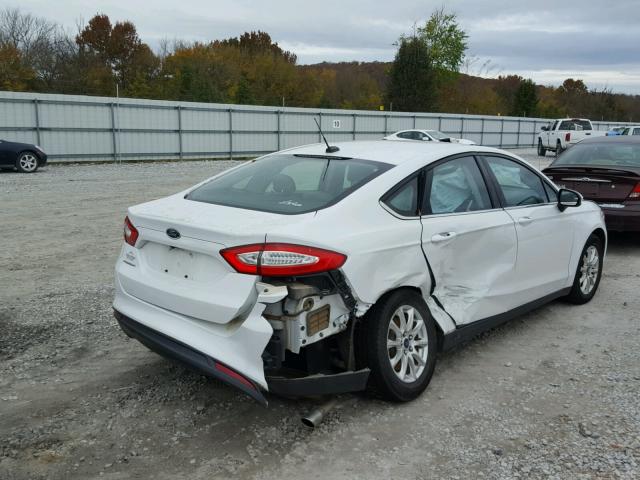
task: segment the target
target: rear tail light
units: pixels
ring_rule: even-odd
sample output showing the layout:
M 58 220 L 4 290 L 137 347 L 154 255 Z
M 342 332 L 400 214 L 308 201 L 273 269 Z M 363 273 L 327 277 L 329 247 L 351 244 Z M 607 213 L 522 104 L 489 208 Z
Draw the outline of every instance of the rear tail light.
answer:
M 628 198 L 632 199 L 636 199 L 640 198 L 640 183 L 637 183 L 636 185 L 630 194 Z
M 568 131 L 565 135 L 565 141 L 568 142 L 570 141 L 571 137 L 570 131 L 569 133 Z
M 347 257 L 339 253 L 313 247 L 283 243 L 265 243 L 240 246 L 221 250 L 221 255 L 238 273 L 276 277 L 305 275 L 335 270 L 343 265 Z
M 139 234 L 138 230 L 132 224 L 128 217 L 126 217 L 124 223 L 124 239 L 126 243 L 134 247 L 138 238 Z

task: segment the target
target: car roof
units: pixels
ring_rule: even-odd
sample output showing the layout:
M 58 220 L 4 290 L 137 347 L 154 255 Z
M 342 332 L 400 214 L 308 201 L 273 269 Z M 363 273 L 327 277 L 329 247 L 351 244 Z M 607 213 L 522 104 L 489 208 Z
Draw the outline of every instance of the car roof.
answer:
M 640 144 L 640 136 L 635 135 L 618 135 L 616 136 L 601 136 L 589 138 L 584 139 L 576 144 Z
M 302 155 L 317 155 L 329 158 L 334 157 L 348 157 L 382 162 L 396 165 L 415 162 L 430 163 L 444 157 L 460 153 L 486 152 L 491 153 L 505 153 L 495 148 L 444 142 L 409 142 L 389 140 L 374 140 L 370 141 L 331 142 L 330 145 L 339 147 L 339 151 L 331 154 L 325 152 L 326 144 L 315 144 L 292 148 L 278 153 L 286 153 Z

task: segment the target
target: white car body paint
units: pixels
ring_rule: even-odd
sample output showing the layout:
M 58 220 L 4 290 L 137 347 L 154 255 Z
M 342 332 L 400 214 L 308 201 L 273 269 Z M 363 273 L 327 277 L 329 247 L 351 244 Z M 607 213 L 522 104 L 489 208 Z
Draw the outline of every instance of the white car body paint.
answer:
M 260 242 L 287 242 L 331 250 L 348 256 L 341 269 L 357 303 L 355 316 L 361 316 L 386 293 L 403 286 L 418 289 L 444 335 L 460 326 L 505 312 L 571 285 L 584 242 L 595 229 L 605 230 L 601 209 L 591 201 L 562 212 L 554 204 L 406 218 L 393 213 L 379 199 L 400 181 L 433 162 L 459 153 L 495 154 L 526 161 L 500 150 L 486 147 L 444 143 L 370 141 L 338 143 L 339 156 L 391 163 L 395 165 L 334 205 L 309 213 L 294 215 L 275 214 L 192 201 L 184 198 L 190 190 L 129 208 L 127 215 L 140 234 L 135 247 L 124 244 L 116 266 L 115 310 L 226 364 L 267 390 L 262 354 L 274 330 L 263 314 L 266 308 L 273 308 L 287 293 L 265 292 L 259 277 L 237 273 L 219 254 L 222 248 Z M 317 144 L 287 150 L 296 154 L 325 155 L 325 145 Z M 180 231 L 181 239 L 171 239 L 164 233 L 169 226 Z M 439 234 L 454 231 L 453 238 L 434 242 Z M 347 308 L 331 309 L 343 319 Z M 524 216 L 532 218 L 530 222 L 518 223 Z M 433 286 L 427 258 L 436 282 Z M 330 302 L 343 302 L 336 295 Z

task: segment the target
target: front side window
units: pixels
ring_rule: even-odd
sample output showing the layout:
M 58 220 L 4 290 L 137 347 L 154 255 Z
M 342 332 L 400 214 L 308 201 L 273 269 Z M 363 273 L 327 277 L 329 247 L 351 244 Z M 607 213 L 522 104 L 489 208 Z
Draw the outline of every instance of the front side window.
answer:
M 485 157 L 491 171 L 495 177 L 504 197 L 506 207 L 510 207 L 531 205 L 547 203 L 548 201 L 542 180 L 539 176 L 529 169 L 522 165 L 514 161 L 501 157 Z
M 185 198 L 191 200 L 239 208 L 284 214 L 296 214 L 305 213 L 325 208 L 339 201 L 393 166 L 387 163 L 356 159 L 316 156 L 288 155 L 269 156 L 246 164 L 239 168 L 215 178 L 190 192 Z
M 492 209 L 490 198 L 480 171 L 473 157 L 464 157 L 447 161 L 430 169 L 427 175 L 427 182 L 425 194 L 425 205 L 423 209 L 426 214 L 444 214 Z

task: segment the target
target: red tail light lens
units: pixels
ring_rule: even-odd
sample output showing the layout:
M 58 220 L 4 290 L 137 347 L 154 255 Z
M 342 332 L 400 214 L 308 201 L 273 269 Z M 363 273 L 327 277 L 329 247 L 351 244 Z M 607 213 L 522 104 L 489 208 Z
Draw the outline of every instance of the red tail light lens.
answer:
M 345 255 L 335 252 L 318 248 L 292 244 L 280 243 L 265 243 L 240 246 L 221 250 L 221 255 L 238 273 L 276 277 L 305 275 L 329 271 L 341 267 L 347 259 Z
M 570 141 L 571 137 L 571 136 L 570 132 L 567 132 L 565 136 L 565 141 L 568 142 Z
M 132 246 L 135 246 L 137 240 L 139 235 L 138 231 L 126 216 L 124 223 L 124 239 L 126 243 Z
M 632 199 L 636 199 L 640 198 L 640 183 L 637 183 L 636 185 L 630 194 L 628 198 Z

